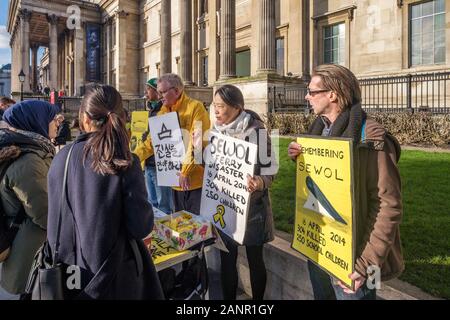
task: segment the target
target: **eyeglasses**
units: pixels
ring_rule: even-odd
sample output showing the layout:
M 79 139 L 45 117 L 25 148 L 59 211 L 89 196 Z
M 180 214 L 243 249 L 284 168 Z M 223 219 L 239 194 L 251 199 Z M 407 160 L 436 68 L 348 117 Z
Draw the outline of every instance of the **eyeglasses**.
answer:
M 332 90 L 324 89 L 312 90 L 308 88 L 306 89 L 307 95 L 311 95 L 312 96 L 318 93 L 327 92 L 331 91 Z
M 171 87 L 166 90 L 164 91 L 158 91 L 158 93 L 161 97 L 162 96 L 166 94 L 172 89 L 176 89 L 175 87 Z

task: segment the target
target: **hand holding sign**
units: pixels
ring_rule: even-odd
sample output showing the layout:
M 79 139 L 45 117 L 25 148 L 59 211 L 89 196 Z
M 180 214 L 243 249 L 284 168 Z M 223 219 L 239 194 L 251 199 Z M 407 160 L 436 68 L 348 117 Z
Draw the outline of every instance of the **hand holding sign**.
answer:
M 187 176 L 185 176 L 181 173 L 177 173 L 177 176 L 179 176 L 179 184 L 183 191 L 188 191 L 190 188 L 190 178 Z
M 262 191 L 264 187 L 264 184 L 262 178 L 259 176 L 255 176 L 247 175 L 247 188 L 250 193 L 252 193 L 255 191 Z
M 177 112 L 172 112 L 160 116 L 152 117 L 148 120 L 154 150 L 157 175 L 157 181 L 159 186 L 179 186 L 183 188 L 183 190 L 188 190 L 189 186 L 189 180 L 181 175 L 180 174 L 182 167 L 182 161 L 185 154 L 185 149 L 182 135 L 179 123 Z
M 294 141 L 293 141 L 289 144 L 288 149 L 288 155 L 292 160 L 296 160 L 296 159 L 301 152 L 301 145 Z
M 210 143 L 206 149 L 205 164 L 205 170 L 203 182 L 201 209 L 201 215 L 213 222 L 216 227 L 240 244 L 243 243 L 247 225 L 247 218 L 250 199 L 250 193 L 262 189 L 264 185 L 261 177 L 257 176 L 253 176 L 257 157 L 257 145 L 231 137 L 216 133 L 212 133 L 209 139 Z
M 355 294 L 358 289 L 364 284 L 365 280 L 366 280 L 364 276 L 360 275 L 359 273 L 355 271 L 355 272 L 349 275 L 349 279 L 350 279 L 354 281 L 354 291 L 350 290 L 345 284 L 340 281 L 338 281 L 338 284 L 343 290 L 346 294 Z

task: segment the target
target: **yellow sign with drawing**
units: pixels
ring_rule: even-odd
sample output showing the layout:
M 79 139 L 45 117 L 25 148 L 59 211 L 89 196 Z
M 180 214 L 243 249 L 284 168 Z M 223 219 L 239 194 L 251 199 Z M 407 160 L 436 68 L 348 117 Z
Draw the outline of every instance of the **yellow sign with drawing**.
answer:
M 179 251 L 174 248 L 168 244 L 160 238 L 156 236 L 152 232 L 150 236 L 144 239 L 144 243 L 147 247 L 151 254 L 156 270 L 159 271 L 177 264 L 181 262 L 189 259 L 197 255 L 198 250 L 187 250 Z
M 148 131 L 148 111 L 134 111 L 133 113 L 132 111 L 131 126 L 131 133 L 130 148 L 133 153 L 138 144 L 143 142 L 142 139 L 143 134 Z
M 354 263 L 354 210 L 353 191 L 352 142 L 348 139 L 339 139 L 319 137 L 305 137 L 300 137 L 297 141 L 302 147 L 302 152 L 297 158 L 296 181 L 296 203 L 295 232 L 292 247 L 304 255 L 334 277 L 340 280 L 352 289 L 354 285 L 348 276 L 353 273 Z

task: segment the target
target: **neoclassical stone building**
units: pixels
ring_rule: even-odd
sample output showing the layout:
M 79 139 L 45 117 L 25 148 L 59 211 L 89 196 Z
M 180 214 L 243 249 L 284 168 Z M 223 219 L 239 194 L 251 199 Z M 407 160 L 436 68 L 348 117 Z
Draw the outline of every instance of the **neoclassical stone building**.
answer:
M 0 96 L 8 96 L 11 91 L 11 64 L 8 64 L 0 66 Z
M 51 88 L 64 89 L 71 95 L 83 94 L 83 86 L 89 81 L 99 81 L 113 85 L 125 96 L 134 97 L 141 96 L 147 79 L 168 72 L 175 72 L 181 75 L 191 91 L 211 93 L 211 88 L 226 82 L 234 83 L 243 89 L 249 106 L 263 113 L 267 108 L 268 88 L 272 86 L 304 85 L 315 65 L 327 62 L 343 64 L 353 70 L 358 77 L 396 75 L 426 71 L 448 70 L 450 66 L 450 0 L 332 0 L 88 0 L 10 0 L 8 30 L 11 34 L 12 62 L 12 90 L 17 91 L 20 85 L 16 76 L 22 68 L 27 76 L 24 86 L 28 92 L 36 88 L 38 79 L 36 51 L 38 46 L 47 47 L 40 69 L 41 77 Z M 79 13 L 80 21 L 73 23 L 73 16 Z

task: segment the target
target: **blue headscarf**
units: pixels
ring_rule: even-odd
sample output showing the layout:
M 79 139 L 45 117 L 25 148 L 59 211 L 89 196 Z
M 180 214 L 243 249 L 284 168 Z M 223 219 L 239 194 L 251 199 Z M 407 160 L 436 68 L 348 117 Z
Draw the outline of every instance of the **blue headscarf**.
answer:
M 33 100 L 28 100 L 16 104 L 8 108 L 3 115 L 3 119 L 6 123 L 15 128 L 18 129 L 37 133 L 47 138 L 49 138 L 48 134 L 49 124 L 60 111 L 59 107 L 45 101 Z

